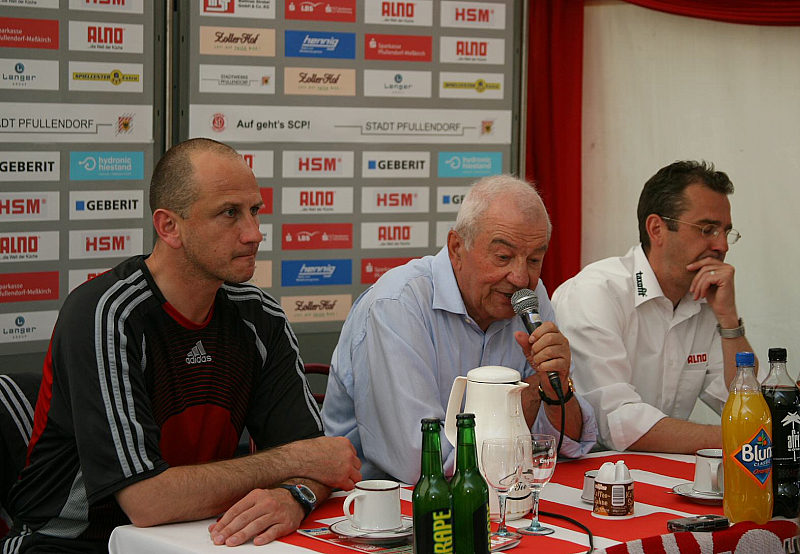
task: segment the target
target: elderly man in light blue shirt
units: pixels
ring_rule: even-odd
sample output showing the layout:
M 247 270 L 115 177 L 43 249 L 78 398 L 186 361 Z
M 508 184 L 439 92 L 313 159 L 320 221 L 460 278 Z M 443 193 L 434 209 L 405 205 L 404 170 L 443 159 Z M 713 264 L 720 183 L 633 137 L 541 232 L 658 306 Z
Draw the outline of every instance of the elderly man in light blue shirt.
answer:
M 523 390 L 523 412 L 532 431 L 558 435 L 562 425 L 560 405 L 545 372 L 559 372 L 566 403 L 562 456 L 576 457 L 587 453 L 595 443 L 597 428 L 591 406 L 574 394 L 570 383 L 571 357 L 567 339 L 559 332 L 546 291 L 539 278 L 550 235 L 550 224 L 544 205 L 532 185 L 507 175 L 484 178 L 473 186 L 461 206 L 454 229 L 449 232 L 447 246 L 436 255 L 414 260 L 388 272 L 357 299 L 346 321 L 332 360 L 323 412 L 326 434 L 350 438 L 362 461 L 363 478 L 390 477 L 410 484 L 417 480 L 420 470 L 420 419 L 427 417 L 443 418 L 454 378 L 482 365 L 500 365 L 516 369 L 531 386 Z M 529 335 L 511 307 L 511 295 L 520 288 L 534 288 L 540 300 L 540 313 L 545 323 Z M 453 447 L 443 440 L 442 450 L 446 473 L 452 473 L 455 455 Z

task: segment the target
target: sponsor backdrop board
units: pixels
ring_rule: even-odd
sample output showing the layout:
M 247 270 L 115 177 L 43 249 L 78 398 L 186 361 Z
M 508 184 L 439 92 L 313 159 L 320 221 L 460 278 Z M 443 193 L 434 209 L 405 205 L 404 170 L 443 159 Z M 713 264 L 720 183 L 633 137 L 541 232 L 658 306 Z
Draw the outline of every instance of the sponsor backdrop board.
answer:
M 163 150 L 164 64 L 163 1 L 129 0 L 106 2 L 79 0 L 0 0 L 0 187 L 0 367 L 16 370 L 41 368 L 33 363 L 46 349 L 60 307 L 71 290 L 119 263 L 124 257 L 149 251 L 153 241 L 146 190 L 154 163 Z M 19 365 L 31 359 L 30 368 Z
M 263 265 L 252 280 L 280 300 L 303 343 L 303 334 L 331 333 L 334 342 L 354 299 L 385 272 L 414 258 L 439 251 L 470 183 L 483 176 L 517 171 L 522 1 L 344 0 L 189 0 L 189 10 L 180 14 L 181 44 L 179 114 L 180 138 L 205 136 L 231 144 L 249 161 L 261 187 L 265 205 L 261 217 L 264 240 L 258 253 Z M 329 361 L 323 356 L 309 361 Z

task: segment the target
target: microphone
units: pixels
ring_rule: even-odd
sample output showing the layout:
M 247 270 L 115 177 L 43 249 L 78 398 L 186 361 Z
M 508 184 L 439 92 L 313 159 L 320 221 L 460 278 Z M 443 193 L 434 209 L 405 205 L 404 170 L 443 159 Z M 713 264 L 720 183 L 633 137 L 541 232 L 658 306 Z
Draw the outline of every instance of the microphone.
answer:
M 516 315 L 519 315 L 528 333 L 531 334 L 543 323 L 539 313 L 539 302 L 536 293 L 532 290 L 525 288 L 515 291 L 511 298 L 512 307 Z M 561 385 L 560 379 L 557 372 L 547 372 L 548 378 L 559 399 L 562 404 L 564 403 L 564 396 Z

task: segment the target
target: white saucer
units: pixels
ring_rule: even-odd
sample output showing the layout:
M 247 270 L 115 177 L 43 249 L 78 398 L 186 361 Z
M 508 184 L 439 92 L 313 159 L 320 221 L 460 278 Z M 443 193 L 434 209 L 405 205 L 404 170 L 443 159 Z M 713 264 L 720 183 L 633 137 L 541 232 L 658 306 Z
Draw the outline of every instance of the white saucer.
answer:
M 347 517 L 330 525 L 330 531 L 353 542 L 369 544 L 387 544 L 404 542 L 412 536 L 413 532 L 413 527 L 412 518 L 403 516 L 402 521 L 402 526 L 396 530 L 382 531 L 368 531 L 360 529 L 352 525 L 351 521 Z
M 693 483 L 689 482 L 677 485 L 672 489 L 675 493 L 702 504 L 715 505 L 721 504 L 723 499 L 723 494 L 721 493 L 716 494 L 710 493 L 702 493 L 695 491 L 692 487 Z

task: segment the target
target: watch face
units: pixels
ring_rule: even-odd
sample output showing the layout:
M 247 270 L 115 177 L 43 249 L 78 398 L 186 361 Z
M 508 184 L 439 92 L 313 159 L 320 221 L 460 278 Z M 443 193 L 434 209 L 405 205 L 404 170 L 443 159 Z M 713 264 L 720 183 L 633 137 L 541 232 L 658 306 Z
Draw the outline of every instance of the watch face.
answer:
M 301 484 L 296 485 L 296 490 L 307 500 L 311 503 L 316 503 L 316 497 L 312 490 L 306 486 Z

